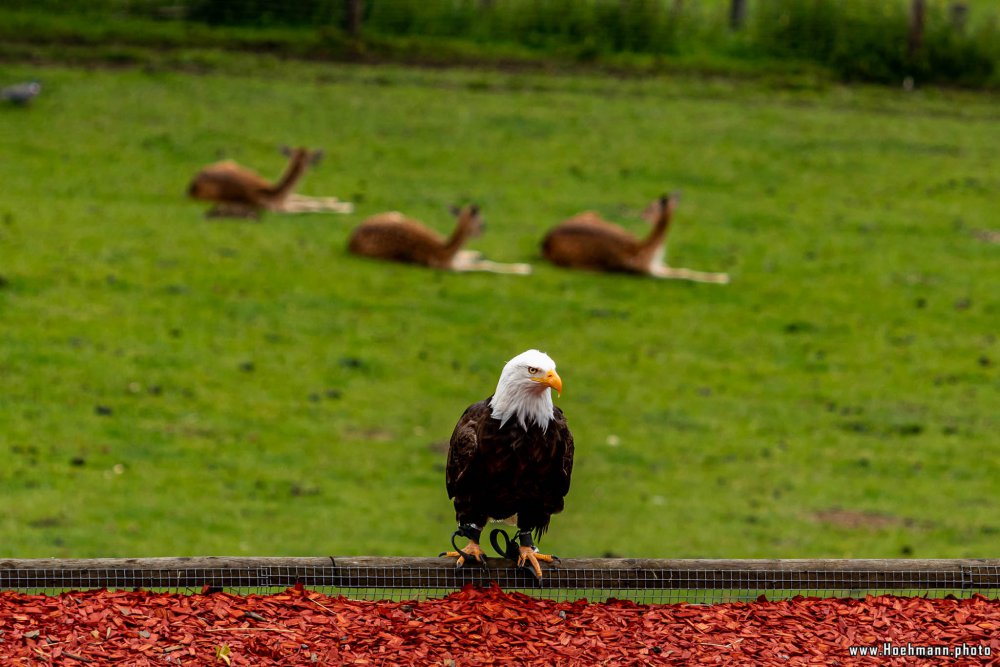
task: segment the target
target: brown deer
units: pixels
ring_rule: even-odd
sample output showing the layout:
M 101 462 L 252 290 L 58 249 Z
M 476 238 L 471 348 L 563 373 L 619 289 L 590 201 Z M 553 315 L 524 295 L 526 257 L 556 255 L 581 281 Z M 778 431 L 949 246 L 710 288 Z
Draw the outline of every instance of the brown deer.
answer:
M 460 209 L 453 207 L 449 210 L 457 217 L 457 224 L 451 236 L 447 239 L 417 220 L 409 218 L 398 212 L 388 212 L 375 215 L 367 219 L 355 229 L 348 243 L 348 250 L 353 254 L 386 260 L 423 265 L 438 269 L 456 271 L 483 271 L 524 275 L 532 272 L 529 264 L 503 264 L 482 259 L 479 252 L 461 249 L 467 240 L 481 234 L 483 223 L 478 206 L 470 205 Z
M 265 210 L 280 212 L 300 212 L 326 210 L 349 213 L 353 210 L 350 204 L 333 198 L 316 198 L 293 194 L 293 190 L 309 166 L 317 164 L 323 157 L 323 151 L 312 151 L 302 147 L 293 149 L 283 148 L 284 154 L 290 158 L 287 168 L 281 178 L 273 184 L 251 170 L 244 167 L 229 159 L 212 164 L 202 169 L 189 184 L 188 193 L 193 198 L 212 202 L 216 205 L 206 213 L 207 217 L 243 217 L 258 218 L 261 212 Z
M 646 274 L 657 278 L 676 279 L 722 284 L 730 282 L 727 273 L 710 273 L 666 266 L 664 262 L 666 238 L 679 197 L 676 193 L 668 197 L 663 195 L 646 209 L 646 214 L 653 227 L 645 239 L 637 238 L 621 227 L 605 220 L 597 213 L 592 211 L 583 212 L 563 222 L 548 232 L 542 243 L 542 253 L 547 260 L 559 266 L 600 271 Z

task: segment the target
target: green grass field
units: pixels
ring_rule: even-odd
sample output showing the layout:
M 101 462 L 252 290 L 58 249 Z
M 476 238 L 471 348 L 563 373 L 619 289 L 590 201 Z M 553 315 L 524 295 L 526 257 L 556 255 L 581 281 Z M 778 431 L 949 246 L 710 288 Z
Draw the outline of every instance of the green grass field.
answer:
M 563 556 L 722 557 L 995 557 L 998 537 L 1000 250 L 976 233 L 998 227 L 1000 119 L 996 94 L 830 87 L 799 92 L 724 80 L 611 78 L 349 67 L 202 53 L 196 57 L 229 61 L 223 72 L 199 75 L 159 69 L 79 69 L 0 64 L 0 81 L 41 78 L 46 90 L 31 109 L 0 108 L 0 454 L 0 556 L 431 555 L 446 547 L 455 519 L 442 482 L 447 440 L 465 406 L 490 394 L 506 359 L 535 346 L 555 357 L 566 388 L 560 399 L 578 442 L 573 488 L 542 547 Z M 732 273 L 732 285 L 716 286 L 564 271 L 541 264 L 536 246 L 547 227 L 582 209 L 595 209 L 641 233 L 640 211 L 655 195 L 683 190 L 669 255 L 674 265 Z M 494 260 L 534 262 L 534 276 L 454 275 L 357 259 L 344 251 L 348 233 L 368 214 L 396 208 L 447 231 L 447 205 L 471 200 L 483 206 L 489 228 L 472 246 Z M 342 196 L 358 203 L 355 215 L 267 216 L 263 222 L 209 222 L 183 192 L 197 168 L 225 154 L 270 176 L 282 171 L 281 143 L 325 147 L 328 157 L 299 188 L 305 194 Z

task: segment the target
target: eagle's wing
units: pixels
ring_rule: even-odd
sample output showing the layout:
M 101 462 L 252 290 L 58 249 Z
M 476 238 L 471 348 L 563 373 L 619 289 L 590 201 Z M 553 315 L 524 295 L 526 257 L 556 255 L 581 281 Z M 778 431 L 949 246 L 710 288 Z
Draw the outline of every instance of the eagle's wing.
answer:
M 553 420 L 548 429 L 557 440 L 556 448 L 557 456 L 561 452 L 561 465 L 553 466 L 551 480 L 552 488 L 558 491 L 564 497 L 569 491 L 573 466 L 574 452 L 574 440 L 562 410 L 555 406 Z
M 463 414 L 456 425 L 450 441 L 446 471 L 446 486 L 450 499 L 460 494 L 467 494 L 475 485 L 474 476 L 471 471 L 475 464 L 479 448 L 478 432 L 482 420 L 490 415 L 489 399 L 471 405 Z

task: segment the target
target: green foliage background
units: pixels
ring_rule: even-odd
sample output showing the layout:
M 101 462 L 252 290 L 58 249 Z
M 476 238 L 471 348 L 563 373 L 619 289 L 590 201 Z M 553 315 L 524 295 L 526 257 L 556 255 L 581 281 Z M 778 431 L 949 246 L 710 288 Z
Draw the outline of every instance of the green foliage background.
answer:
M 911 0 L 748 0 L 745 26 L 732 30 L 727 0 L 365 0 L 361 33 L 345 34 L 346 0 L 86 0 L 8 0 L 0 10 L 0 53 L 52 57 L 43 46 L 55 42 L 72 48 L 87 42 L 119 60 L 133 60 L 135 45 L 164 49 L 196 43 L 304 55 L 312 58 L 443 63 L 564 64 L 661 71 L 682 69 L 746 74 L 807 69 L 838 80 L 900 84 L 908 78 L 922 85 L 927 83 L 996 88 L 1000 82 L 1000 16 L 993 0 L 966 0 L 967 17 L 958 28 L 952 14 L 953 0 L 928 0 L 922 48 L 909 52 Z
M 553 354 L 566 386 L 559 401 L 577 437 L 578 461 L 566 512 L 555 519 L 543 546 L 563 556 L 724 557 L 954 557 L 995 555 L 998 530 L 998 251 L 986 231 L 997 227 L 999 129 L 995 94 L 834 87 L 799 92 L 725 80 L 539 75 L 336 66 L 212 52 L 198 55 L 215 73 L 194 74 L 159 68 L 89 69 L 0 64 L 0 81 L 42 78 L 45 92 L 30 109 L 0 107 L 0 453 L 0 556 L 433 555 L 447 544 L 454 517 L 442 483 L 446 441 L 463 408 L 490 393 L 505 359 L 531 346 Z M 726 287 L 563 271 L 540 263 L 536 245 L 547 227 L 582 209 L 595 209 L 641 234 L 640 211 L 655 195 L 678 188 L 684 192 L 668 255 L 674 265 L 732 273 Z M 447 204 L 477 201 L 487 214 L 488 232 L 473 245 L 494 260 L 534 262 L 532 277 L 447 274 L 353 258 L 343 249 L 351 228 L 371 213 L 398 208 L 445 232 Z M 270 176 L 282 170 L 280 144 L 323 146 L 329 158 L 303 181 L 304 194 L 343 196 L 358 203 L 356 215 L 268 216 L 262 223 L 205 221 L 200 204 L 184 200 L 185 183 L 201 165 L 227 155 Z

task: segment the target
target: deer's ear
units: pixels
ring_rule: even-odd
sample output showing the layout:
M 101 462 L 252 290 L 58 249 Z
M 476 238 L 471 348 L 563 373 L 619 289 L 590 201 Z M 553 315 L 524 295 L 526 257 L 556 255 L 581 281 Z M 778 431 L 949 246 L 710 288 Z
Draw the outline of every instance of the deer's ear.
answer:
M 471 215 L 475 216 L 479 214 L 480 210 L 478 205 L 476 204 L 471 204 L 469 207 L 469 211 Z
M 459 216 L 461 212 L 459 207 L 455 205 L 450 205 L 448 208 L 449 212 L 454 216 Z
M 279 150 L 283 156 L 287 157 L 291 157 L 294 152 L 292 148 L 286 145 L 282 145 Z
M 310 164 L 315 165 L 319 164 L 325 156 L 325 151 L 320 149 L 313 152 L 309 160 Z

